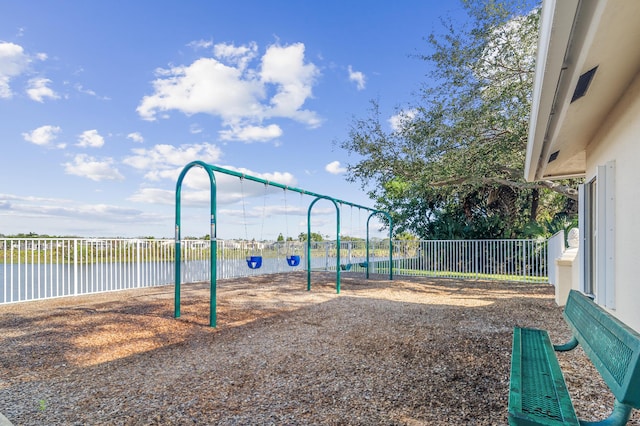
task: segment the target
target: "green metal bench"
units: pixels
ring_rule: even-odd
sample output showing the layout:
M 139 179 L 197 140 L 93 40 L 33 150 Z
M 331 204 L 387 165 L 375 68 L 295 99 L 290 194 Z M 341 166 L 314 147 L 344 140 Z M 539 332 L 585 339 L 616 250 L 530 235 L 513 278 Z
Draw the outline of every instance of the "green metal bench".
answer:
M 514 328 L 508 417 L 510 425 L 623 425 L 628 422 L 633 408 L 640 408 L 640 335 L 608 313 L 589 298 L 579 292 L 571 290 L 564 312 L 564 317 L 573 333 L 572 340 L 562 345 L 553 346 L 545 330 Z M 586 422 L 577 418 L 555 351 L 566 351 L 574 349 L 579 343 L 615 396 L 614 410 L 608 418 L 599 422 Z

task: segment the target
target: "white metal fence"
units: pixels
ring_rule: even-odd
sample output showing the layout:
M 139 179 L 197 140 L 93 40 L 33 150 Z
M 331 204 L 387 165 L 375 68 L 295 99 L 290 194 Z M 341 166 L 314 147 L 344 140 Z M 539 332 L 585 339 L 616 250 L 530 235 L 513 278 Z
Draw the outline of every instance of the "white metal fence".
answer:
M 394 243 L 394 274 L 467 279 L 487 279 L 532 282 L 547 282 L 547 240 L 510 240 L 438 240 L 406 241 Z
M 34 239 L 0 238 L 0 304 L 50 298 L 174 284 L 174 240 L 116 239 L 72 239 L 68 238 Z M 435 277 L 529 281 L 547 281 L 546 242 L 527 240 L 479 240 L 475 241 L 393 241 L 394 275 L 414 275 Z M 306 243 L 296 242 L 283 243 L 228 241 L 219 240 L 217 248 L 217 279 L 306 270 Z M 369 263 L 366 265 L 366 249 L 364 241 L 343 241 L 340 248 L 341 270 L 363 274 L 368 266 L 370 273 L 388 274 L 389 269 L 389 241 L 371 242 L 369 249 Z M 181 243 L 181 281 L 185 283 L 209 280 L 210 241 L 186 240 Z M 313 242 L 311 248 L 311 270 L 336 270 L 336 242 Z M 263 262 L 259 269 L 249 269 L 246 260 L 247 255 L 262 255 Z M 291 253 L 301 256 L 300 264 L 293 267 L 288 264 L 286 259 Z

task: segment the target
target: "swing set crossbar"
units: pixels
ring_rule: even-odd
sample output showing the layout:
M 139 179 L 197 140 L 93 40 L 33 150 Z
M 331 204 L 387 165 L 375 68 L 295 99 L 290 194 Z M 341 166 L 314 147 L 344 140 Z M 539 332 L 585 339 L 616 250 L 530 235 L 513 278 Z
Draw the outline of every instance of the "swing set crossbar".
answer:
M 369 221 L 373 216 L 381 214 L 387 218 L 389 225 L 389 279 L 393 281 L 393 249 L 392 240 L 393 224 L 392 219 L 388 212 L 295 187 L 264 179 L 247 174 L 209 164 L 202 161 L 192 161 L 184 167 L 177 180 L 175 202 L 175 290 L 174 318 L 180 317 L 181 262 L 181 195 L 182 183 L 188 171 L 194 167 L 200 167 L 207 172 L 210 182 L 210 224 L 211 228 L 210 235 L 210 327 L 216 327 L 216 320 L 217 254 L 217 236 L 216 232 L 217 210 L 217 190 L 214 172 L 220 173 L 278 188 L 314 197 L 308 208 L 307 225 L 307 290 L 311 290 L 311 243 L 310 239 L 311 231 L 311 224 L 310 217 L 312 208 L 315 203 L 322 199 L 332 202 L 336 208 L 337 224 L 336 243 L 340 248 L 340 209 L 337 204 L 359 208 L 372 213 L 367 218 L 366 251 L 367 262 L 366 273 L 366 278 L 369 279 Z M 340 293 L 340 250 L 337 250 L 336 267 L 336 292 Z M 294 264 L 296 259 L 292 259 L 290 265 Z M 298 256 L 297 262 L 301 261 Z

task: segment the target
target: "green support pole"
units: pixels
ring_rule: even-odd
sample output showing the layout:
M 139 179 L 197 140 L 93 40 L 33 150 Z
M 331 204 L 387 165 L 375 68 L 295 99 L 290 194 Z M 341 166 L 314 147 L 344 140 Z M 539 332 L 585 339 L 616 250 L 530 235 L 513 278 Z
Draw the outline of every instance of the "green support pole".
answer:
M 393 237 L 392 239 L 393 233 L 393 221 L 390 215 L 386 212 L 380 212 L 382 213 L 386 216 L 389 222 L 389 260 L 390 264 L 389 275 L 389 280 L 392 281 L 393 279 Z
M 365 277 L 367 279 L 369 279 L 369 274 L 370 276 L 369 269 L 370 262 L 369 259 L 369 219 L 371 218 L 371 214 L 367 219 L 366 230 L 366 265 L 365 272 L 366 270 Z
M 311 243 L 310 214 L 311 210 L 309 207 L 308 211 L 307 222 L 308 227 L 307 240 L 307 291 L 311 291 Z
M 210 249 L 210 327 L 216 327 L 217 323 L 217 247 L 216 224 L 216 219 L 215 212 L 212 212 L 211 217 Z M 215 211 L 215 206 L 211 208 Z
M 336 241 L 337 247 L 336 274 L 336 291 L 339 295 L 341 285 L 340 281 L 341 277 L 340 260 L 340 210 L 337 201 L 331 197 L 320 195 L 313 200 L 308 209 L 307 222 L 307 272 L 307 290 L 310 291 L 311 287 L 311 219 L 310 221 L 312 207 L 321 199 L 325 199 L 331 201 L 334 205 L 336 209 L 336 218 L 337 237 Z
M 181 258 L 180 235 L 180 230 L 179 225 L 176 225 L 175 230 L 175 255 L 174 278 L 175 282 L 174 293 L 174 318 L 179 318 L 181 314 L 180 309 L 180 298 L 181 276 Z M 177 204 L 176 213 L 176 217 L 179 217 L 180 211 L 179 204 Z
M 187 173 L 192 167 L 197 166 L 202 167 L 208 174 L 210 181 L 210 203 L 211 223 L 210 246 L 210 310 L 209 323 L 211 327 L 216 327 L 216 308 L 217 266 L 215 261 L 217 257 L 216 226 L 216 188 L 215 177 L 209 165 L 200 161 L 194 161 L 185 166 L 178 178 L 176 186 L 175 237 L 175 277 L 174 318 L 180 317 L 181 268 L 181 189 L 183 180 Z
M 335 200 L 332 200 L 336 208 L 337 219 L 336 242 L 336 293 L 339 294 L 341 287 L 341 272 L 340 259 L 341 251 L 340 230 L 341 214 L 341 210 L 338 206 Z

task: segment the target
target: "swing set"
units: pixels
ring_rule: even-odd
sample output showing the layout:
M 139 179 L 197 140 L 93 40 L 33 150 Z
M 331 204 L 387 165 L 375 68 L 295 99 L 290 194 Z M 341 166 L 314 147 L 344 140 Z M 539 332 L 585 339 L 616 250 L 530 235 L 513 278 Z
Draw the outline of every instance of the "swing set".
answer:
M 392 239 L 393 223 L 391 217 L 387 212 L 337 199 L 332 197 L 289 186 L 208 164 L 201 161 L 193 161 L 185 166 L 178 178 L 176 186 L 175 221 L 175 284 L 174 317 L 179 319 L 180 315 L 181 265 L 181 193 L 182 183 L 188 171 L 194 167 L 200 167 L 207 172 L 210 182 L 210 308 L 209 323 L 210 327 L 216 327 L 217 271 L 217 236 L 216 232 L 217 210 L 217 189 L 214 171 L 240 178 L 243 202 L 243 214 L 245 218 L 245 234 L 247 233 L 246 226 L 246 214 L 244 202 L 244 190 L 241 185 L 244 179 L 265 184 L 265 199 L 263 203 L 263 227 L 265 215 L 267 186 L 273 186 L 285 190 L 285 214 L 287 214 L 286 197 L 287 191 L 300 193 L 301 197 L 305 195 L 315 197 L 308 207 L 307 216 L 307 290 L 311 291 L 311 212 L 314 205 L 321 200 L 326 200 L 332 203 L 336 210 L 336 242 L 337 246 L 336 267 L 336 292 L 340 294 L 340 273 L 342 269 L 340 257 L 340 224 L 341 212 L 338 204 L 351 206 L 371 212 L 367 220 L 366 245 L 366 261 L 359 264 L 366 269 L 366 278 L 369 279 L 369 221 L 374 215 L 382 214 L 387 218 L 389 225 L 389 280 L 393 280 L 393 250 Z M 261 255 L 253 253 L 246 257 L 247 266 L 251 269 L 258 269 L 262 266 L 263 260 Z M 286 246 L 287 255 L 286 259 L 289 266 L 298 266 L 301 260 L 300 255 L 291 253 Z

